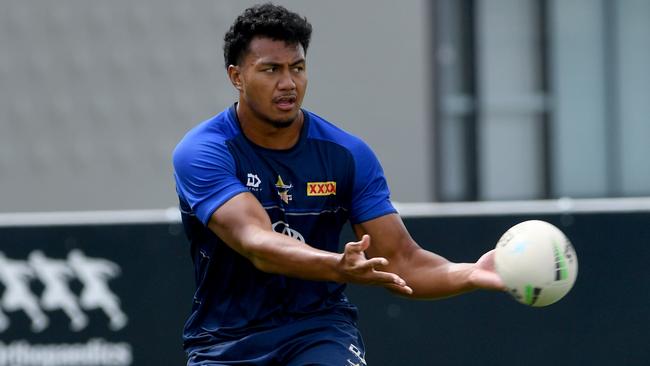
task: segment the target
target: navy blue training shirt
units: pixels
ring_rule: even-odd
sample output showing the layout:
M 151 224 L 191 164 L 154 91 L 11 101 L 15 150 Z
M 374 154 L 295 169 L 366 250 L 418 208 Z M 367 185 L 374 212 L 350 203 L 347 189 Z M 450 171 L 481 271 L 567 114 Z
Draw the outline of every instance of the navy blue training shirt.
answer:
M 233 106 L 189 131 L 177 146 L 173 155 L 176 183 L 184 227 L 190 243 L 197 287 L 190 317 L 186 323 L 183 335 L 186 347 L 240 338 L 252 331 L 276 326 L 300 317 L 339 312 L 355 318 L 356 310 L 343 293 L 345 284 L 323 281 L 308 281 L 260 271 L 247 259 L 232 249 L 207 228 L 207 224 L 217 208 L 239 193 L 250 192 L 258 199 L 271 219 L 273 229 L 326 251 L 338 252 L 340 231 L 346 222 L 358 223 L 396 212 L 389 199 L 389 190 L 381 167 L 375 155 L 364 142 L 309 111 L 303 110 L 304 122 L 299 140 L 295 146 L 287 150 L 271 150 L 255 145 L 242 132 Z

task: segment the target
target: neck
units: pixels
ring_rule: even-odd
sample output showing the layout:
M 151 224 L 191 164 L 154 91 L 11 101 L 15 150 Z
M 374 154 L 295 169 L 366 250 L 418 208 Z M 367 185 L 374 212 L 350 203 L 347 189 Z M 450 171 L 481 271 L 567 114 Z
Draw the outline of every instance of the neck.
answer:
M 278 127 L 269 121 L 263 119 L 256 115 L 251 109 L 246 107 L 246 103 L 237 103 L 236 111 L 242 131 L 247 138 L 257 145 L 268 149 L 281 150 L 285 150 L 291 148 L 298 142 L 304 121 L 304 117 L 302 111 L 300 111 L 294 121 L 288 126 L 282 127 Z

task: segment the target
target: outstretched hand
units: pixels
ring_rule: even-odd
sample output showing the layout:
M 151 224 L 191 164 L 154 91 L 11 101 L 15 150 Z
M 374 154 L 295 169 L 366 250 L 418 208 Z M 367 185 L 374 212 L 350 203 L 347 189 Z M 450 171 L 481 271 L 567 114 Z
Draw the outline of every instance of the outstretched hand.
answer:
M 378 257 L 367 259 L 364 252 L 370 245 L 370 235 L 363 235 L 362 239 L 357 242 L 350 242 L 345 245 L 344 251 L 341 255 L 338 268 L 345 282 L 374 285 L 382 286 L 406 295 L 412 294 L 412 290 L 400 276 L 394 273 L 379 270 L 379 268 L 387 266 L 389 262 L 386 258 Z
M 506 290 L 505 286 L 501 278 L 496 272 L 494 263 L 495 249 L 489 251 L 479 258 L 479 259 L 474 265 L 474 270 L 471 272 L 469 280 L 475 286 L 482 289 L 499 290 L 503 291 Z

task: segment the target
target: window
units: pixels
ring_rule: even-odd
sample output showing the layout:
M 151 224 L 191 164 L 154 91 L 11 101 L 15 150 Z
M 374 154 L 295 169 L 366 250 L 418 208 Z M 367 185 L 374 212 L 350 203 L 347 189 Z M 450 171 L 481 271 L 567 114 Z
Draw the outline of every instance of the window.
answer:
M 641 0 L 603 1 L 581 0 L 436 0 L 433 4 L 435 119 L 436 173 L 436 199 L 440 201 L 478 200 L 535 199 L 563 197 L 606 197 L 650 195 L 650 165 L 645 161 L 650 154 L 650 71 L 650 49 L 646 45 L 650 35 L 650 2 Z

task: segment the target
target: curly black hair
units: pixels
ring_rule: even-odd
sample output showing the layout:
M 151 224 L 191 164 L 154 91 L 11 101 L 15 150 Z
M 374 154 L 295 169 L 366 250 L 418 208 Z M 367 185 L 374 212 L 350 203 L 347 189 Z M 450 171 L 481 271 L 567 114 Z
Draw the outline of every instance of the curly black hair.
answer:
M 248 49 L 250 42 L 254 37 L 261 36 L 283 41 L 289 44 L 295 44 L 300 43 L 306 53 L 311 37 L 312 27 L 306 18 L 288 10 L 281 6 L 270 3 L 265 3 L 248 8 L 237 18 L 224 37 L 224 57 L 226 70 L 229 65 L 238 65 Z

